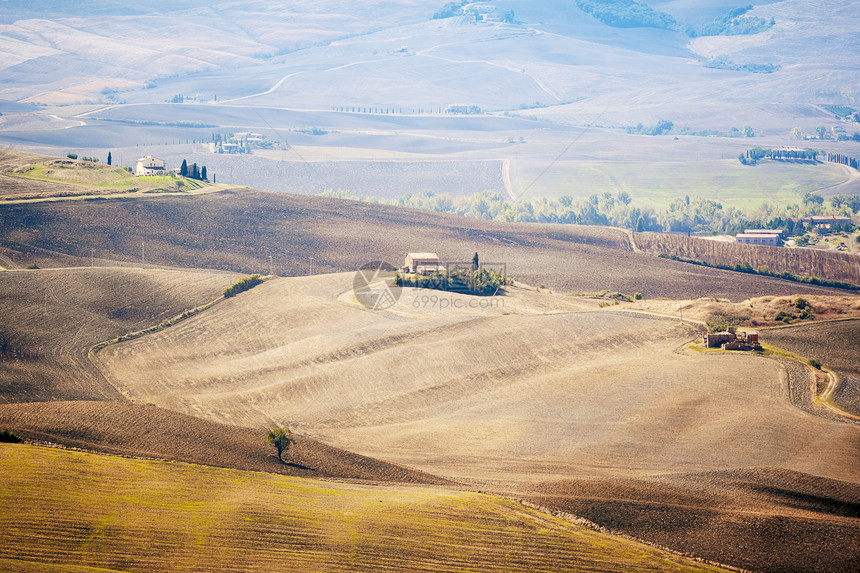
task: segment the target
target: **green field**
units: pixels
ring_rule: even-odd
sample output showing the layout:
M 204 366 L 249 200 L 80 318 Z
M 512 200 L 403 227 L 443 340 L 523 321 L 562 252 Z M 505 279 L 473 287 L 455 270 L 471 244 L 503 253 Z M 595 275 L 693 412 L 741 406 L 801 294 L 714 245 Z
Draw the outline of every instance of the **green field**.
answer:
M 799 202 L 804 193 L 814 191 L 844 182 L 845 176 L 839 167 L 828 164 L 811 165 L 765 162 L 755 166 L 743 166 L 735 158 L 691 163 L 669 162 L 558 162 L 548 169 L 546 164 L 526 161 L 512 162 L 511 171 L 512 185 L 516 195 L 520 195 L 531 185 L 524 198 L 571 196 L 575 198 L 585 198 L 592 194 L 627 192 L 638 205 L 667 208 L 673 199 L 687 195 L 692 198 L 699 196 L 721 202 L 725 205 L 749 210 L 755 208 L 765 201 L 782 206 Z
M 22 172 L 8 173 L 15 176 L 42 181 L 56 182 L 84 187 L 91 190 L 96 189 L 108 191 L 138 191 L 145 192 L 168 191 L 188 191 L 202 187 L 204 183 L 194 180 L 180 177 L 164 176 L 137 177 L 131 173 L 121 168 L 99 166 L 94 163 L 92 167 L 78 168 L 71 168 L 50 164 L 56 162 L 45 162 L 37 164 Z
M 429 571 L 718 571 L 638 543 L 604 535 L 521 506 L 513 501 L 477 493 L 426 487 L 380 486 L 326 482 L 168 462 L 147 461 L 4 443 L 0 448 L 0 469 L 5 483 L 0 492 L 0 527 L 5 534 L 0 550 L 0 571 L 156 571 Z

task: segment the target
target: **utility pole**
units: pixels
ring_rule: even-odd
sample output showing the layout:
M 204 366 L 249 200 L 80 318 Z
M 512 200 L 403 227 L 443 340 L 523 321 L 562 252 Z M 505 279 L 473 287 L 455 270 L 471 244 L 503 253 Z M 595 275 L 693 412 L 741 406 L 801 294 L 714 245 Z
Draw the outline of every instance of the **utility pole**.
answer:
M 310 260 L 309 275 L 312 275 L 313 266 L 313 262 L 314 258 L 313 257 L 309 257 Z
M 145 269 L 145 242 L 142 242 L 142 269 Z
M 272 256 L 270 255 L 268 256 L 269 262 L 269 273 L 270 277 L 273 273 L 272 268 Z
M 94 267 L 94 250 L 95 249 L 91 248 L 91 267 Z

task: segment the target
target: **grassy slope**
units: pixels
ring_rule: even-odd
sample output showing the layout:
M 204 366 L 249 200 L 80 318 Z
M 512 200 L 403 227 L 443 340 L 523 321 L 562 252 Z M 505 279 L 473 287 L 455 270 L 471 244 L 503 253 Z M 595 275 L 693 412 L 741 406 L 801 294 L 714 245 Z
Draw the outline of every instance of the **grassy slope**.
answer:
M 101 567 L 113 570 L 153 570 L 165 568 L 175 571 L 251 571 L 292 570 L 317 571 L 495 571 L 528 569 L 535 571 L 693 571 L 714 570 L 642 545 L 592 532 L 504 500 L 479 494 L 434 489 L 338 484 L 180 464 L 132 460 L 23 446 L 0 446 L 0 464 L 4 477 L 0 522 L 5 533 L 0 555 L 0 567 L 18 570 L 21 561 L 33 569 L 43 562 L 58 565 Z
M 61 270 L 12 271 L 0 273 L 0 336 L 5 342 L 0 350 L 3 359 L 0 363 L 0 402 L 16 402 L 66 400 L 115 400 L 123 398 L 91 367 L 86 355 L 89 348 L 96 343 L 151 326 L 218 297 L 224 288 L 235 281 L 235 274 L 215 272 L 193 272 L 108 268 L 78 268 Z
M 675 351 L 696 333 L 673 322 L 619 314 L 579 312 L 544 315 L 517 309 L 515 296 L 504 309 L 427 313 L 427 318 L 408 318 L 351 307 L 335 299 L 351 287 L 352 274 L 344 274 L 271 281 L 164 332 L 104 349 L 97 357 L 103 371 L 115 385 L 134 399 L 224 422 L 258 427 L 274 420 L 344 448 L 456 478 L 530 480 L 556 475 L 595 475 L 703 471 L 755 465 L 776 466 L 853 481 L 860 479 L 854 460 L 860 451 L 856 428 L 805 413 L 788 404 L 781 367 L 769 360 L 745 356 L 682 355 Z M 409 288 L 400 302 L 405 313 L 424 302 Z
M 843 182 L 845 177 L 841 169 L 833 165 L 805 165 L 766 163 L 753 167 L 745 167 L 735 159 L 704 161 L 694 163 L 628 162 L 569 162 L 554 165 L 551 173 L 541 179 L 539 192 L 529 194 L 553 197 L 568 195 L 583 199 L 594 193 L 627 191 L 638 204 L 666 210 L 673 199 L 687 195 L 693 198 L 698 196 L 715 200 L 724 206 L 752 210 L 765 203 L 782 206 L 799 202 L 804 193 Z M 546 166 L 539 163 L 518 165 L 515 169 L 516 189 L 526 187 Z M 749 147 L 759 144 L 752 142 Z
M 202 183 L 194 180 L 164 176 L 138 178 L 124 169 L 80 160 L 60 159 L 7 150 L 0 150 L 0 166 L 3 172 L 0 188 L 0 199 L 26 199 L 80 195 L 105 194 L 124 192 L 188 191 L 201 187 Z
M 150 198 L 130 202 L 108 200 L 85 204 L 48 204 L 7 206 L 0 209 L 0 243 L 17 252 L 20 260 L 27 262 L 44 248 L 86 258 L 93 248 L 96 256 L 129 261 L 139 260 L 141 241 L 146 242 L 147 261 L 174 266 L 220 268 L 245 273 L 267 271 L 271 255 L 275 274 L 284 275 L 308 274 L 312 256 L 314 272 L 355 270 L 368 261 L 383 259 L 398 265 L 408 251 L 436 251 L 444 260 L 469 260 L 477 250 L 484 261 L 507 263 L 508 274 L 530 284 L 543 285 L 567 292 L 593 292 L 606 289 L 630 293 L 638 291 L 649 297 L 693 298 L 708 295 L 739 300 L 766 294 L 823 293 L 831 291 L 764 278 L 693 266 L 630 252 L 627 238 L 621 231 L 589 227 L 488 222 L 454 216 L 351 201 L 249 191 L 219 193 L 196 197 Z

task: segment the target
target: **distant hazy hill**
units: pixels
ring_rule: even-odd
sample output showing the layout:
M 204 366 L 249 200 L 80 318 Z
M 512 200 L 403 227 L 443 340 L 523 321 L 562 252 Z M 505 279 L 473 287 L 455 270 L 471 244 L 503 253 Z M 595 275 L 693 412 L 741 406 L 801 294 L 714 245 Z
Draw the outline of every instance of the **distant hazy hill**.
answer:
M 214 3 L 187 0 L 178 2 L 157 1 L 146 5 L 115 1 L 80 7 L 47 2 L 4 2 L 3 18 L 10 25 L 0 27 L 0 99 L 66 103 L 78 101 L 163 101 L 179 92 L 223 99 L 260 95 L 243 101 L 248 104 L 325 109 L 340 106 L 439 107 L 464 102 L 486 109 L 514 109 L 537 102 L 542 106 L 575 103 L 608 106 L 664 105 L 670 109 L 710 100 L 739 101 L 850 103 L 858 97 L 855 33 L 860 18 L 849 1 L 757 3 L 751 10 L 723 0 L 711 2 L 612 2 L 606 6 L 638 6 L 636 15 L 660 15 L 662 29 L 611 27 L 576 6 L 598 6 L 595 2 L 552 1 L 548 2 L 498 1 L 495 9 L 515 12 L 517 25 L 465 22 L 469 19 L 431 19 L 436 8 L 420 2 L 382 3 L 317 2 L 305 5 L 277 2 Z M 733 65 L 783 66 L 779 73 L 763 77 L 696 66 L 718 57 Z M 706 35 L 691 41 L 684 30 Z

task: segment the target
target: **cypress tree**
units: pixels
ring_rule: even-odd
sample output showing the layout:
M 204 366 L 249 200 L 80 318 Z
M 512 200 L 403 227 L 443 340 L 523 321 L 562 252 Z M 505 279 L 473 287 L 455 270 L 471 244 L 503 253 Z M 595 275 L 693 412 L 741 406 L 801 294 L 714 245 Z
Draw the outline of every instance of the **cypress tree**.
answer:
M 206 181 L 207 179 L 207 171 L 206 166 L 203 166 L 201 169 L 201 180 Z
M 188 176 L 188 169 L 187 160 L 183 159 L 180 170 L 180 175 L 186 177 Z
M 112 156 L 110 152 L 109 152 L 107 156 L 107 165 L 112 165 Z

